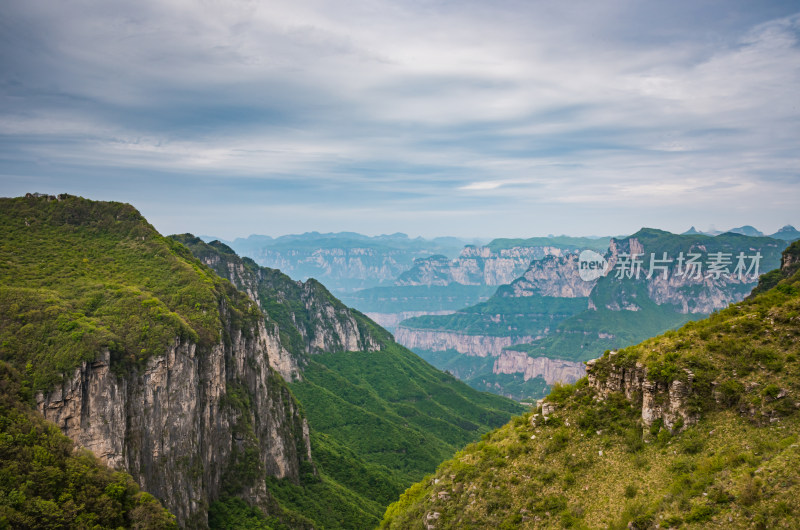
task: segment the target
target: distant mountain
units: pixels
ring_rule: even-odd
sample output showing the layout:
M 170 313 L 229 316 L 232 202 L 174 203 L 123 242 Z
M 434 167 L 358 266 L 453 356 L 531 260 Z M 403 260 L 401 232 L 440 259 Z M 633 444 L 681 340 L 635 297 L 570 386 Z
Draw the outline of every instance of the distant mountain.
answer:
M 304 234 L 286 235 L 275 238 L 268 236 L 252 235 L 247 238 L 238 238 L 231 242 L 224 242 L 240 255 L 252 258 L 261 266 L 279 269 L 293 278 L 304 281 L 312 277 L 321 282 L 338 295 L 381 285 L 390 285 L 394 279 L 412 266 L 415 259 L 435 255 L 456 256 L 469 241 L 451 237 L 440 237 L 432 239 L 411 238 L 402 233 L 374 236 L 368 236 L 352 232 L 329 233 L 309 232 Z
M 433 528 L 438 529 L 487 528 L 607 528 L 640 530 L 662 528 L 798 528 L 800 488 L 800 370 L 797 314 L 800 307 L 800 275 L 792 264 L 800 263 L 800 243 L 794 243 L 784 255 L 782 270 L 764 276 L 780 277 L 773 288 L 700 320 L 623 350 L 608 352 L 588 366 L 588 376 L 571 385 L 557 387 L 531 411 L 463 449 L 453 459 L 441 464 L 434 475 L 408 489 L 385 513 L 381 529 Z
M 775 233 L 767 236 L 776 239 L 788 241 L 794 241 L 800 239 L 800 232 L 790 225 L 786 225 Z M 727 232 L 756 237 L 761 237 L 766 235 L 751 225 L 745 225 L 740 227 L 730 229 Z M 681 235 L 706 235 L 715 236 L 724 232 L 717 230 L 712 230 L 704 232 L 697 230 L 694 226 Z
M 396 329 L 396 339 L 436 366 L 450 371 L 476 387 L 520 399 L 540 397 L 547 386 L 559 381 L 574 381 L 583 374 L 582 362 L 600 355 L 606 349 L 629 345 L 743 299 L 758 281 L 754 269 L 748 274 L 736 274 L 739 252 L 751 257 L 760 252 L 758 273 L 776 267 L 785 243 L 779 240 L 728 233 L 714 237 L 703 235 L 677 235 L 655 229 L 643 229 L 632 236 L 613 240 L 605 257 L 609 267 L 607 275 L 587 281 L 581 277 L 579 254 L 573 253 L 534 260 L 526 272 L 509 285 L 499 287 L 494 296 L 487 302 L 459 310 L 455 314 L 419 316 L 402 321 Z M 639 255 L 641 270 L 629 278 L 620 272 L 623 258 L 633 254 Z M 679 261 L 694 255 L 701 275 L 681 273 L 689 270 Z M 715 255 L 722 260 L 721 265 L 729 274 L 708 272 Z M 651 262 L 664 267 L 647 278 Z M 742 262 L 748 269 L 752 263 L 747 258 Z M 660 262 L 665 254 L 670 262 Z
M 727 232 L 735 233 L 743 235 L 755 237 L 760 237 L 765 235 L 763 233 L 752 226 L 748 225 L 731 229 Z
M 452 284 L 471 285 L 501 285 L 509 283 L 522 274 L 528 267 L 532 261 L 548 256 L 560 256 L 571 251 L 588 248 L 603 252 L 607 249 L 610 238 L 581 238 L 565 236 L 541 237 L 525 239 L 496 239 L 484 246 L 467 245 L 456 258 L 450 259 L 446 256 L 433 256 L 415 260 L 413 267 L 397 278 L 395 285 L 429 285 L 444 286 Z
M 794 241 L 800 239 L 800 232 L 790 225 L 786 225 L 779 230 L 775 233 L 770 236 L 774 238 L 789 241 Z

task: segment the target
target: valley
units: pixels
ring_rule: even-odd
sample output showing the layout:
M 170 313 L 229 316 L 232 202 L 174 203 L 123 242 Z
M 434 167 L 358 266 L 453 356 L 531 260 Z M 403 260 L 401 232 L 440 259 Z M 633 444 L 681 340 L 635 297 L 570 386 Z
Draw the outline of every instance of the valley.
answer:
M 483 247 L 467 246 L 452 258 L 418 257 L 388 285 L 377 285 L 343 295 L 357 307 L 350 308 L 313 277 L 302 281 L 237 254 L 229 245 L 184 234 L 162 237 L 132 206 L 75 197 L 31 195 L 2 201 L 0 220 L 6 235 L 0 253 L 0 360 L 4 373 L 4 433 L 52 428 L 48 435 L 62 449 L 47 462 L 60 462 L 70 444 L 92 451 L 79 465 L 95 468 L 107 493 L 120 486 L 113 515 L 91 516 L 125 525 L 140 521 L 166 528 L 324 528 L 407 527 L 407 516 L 442 529 L 466 520 L 481 523 L 544 521 L 553 524 L 582 520 L 597 524 L 592 505 L 577 505 L 568 496 L 542 493 L 549 519 L 542 518 L 537 500 L 518 508 L 513 486 L 496 509 L 457 509 L 446 501 L 475 489 L 463 483 L 480 476 L 482 454 L 504 454 L 505 438 L 523 430 L 528 441 L 548 429 L 591 425 L 599 434 L 574 443 L 614 454 L 615 435 L 630 437 L 641 421 L 645 456 L 694 424 L 725 430 L 738 421 L 724 406 L 736 402 L 739 412 L 769 423 L 793 421 L 790 380 L 767 381 L 780 368 L 793 378 L 791 329 L 797 243 L 781 256 L 784 240 L 740 234 L 679 235 L 647 228 L 625 238 L 497 240 Z M 693 255 L 703 264 L 720 255 L 759 256 L 759 268 L 716 276 L 680 274 L 683 263 L 664 263 L 658 274 L 615 274 L 616 265 L 633 255 Z M 727 356 L 749 355 L 767 368 L 752 387 L 708 379 L 721 351 Z M 774 312 L 775 337 L 757 346 L 735 346 L 726 334 L 739 327 L 749 330 Z M 581 276 L 580 243 L 608 262 L 605 272 L 587 280 Z M 71 522 L 69 498 L 41 488 L 31 498 L 52 503 L 54 516 Z M 8 521 L 47 521 L 27 502 L 0 513 Z M 434 484 L 425 478 L 437 469 L 462 469 L 461 457 L 479 470 Z M 668 352 L 676 344 L 709 352 L 705 361 Z M 671 511 L 646 505 L 621 509 L 623 518 Z M 453 486 L 431 504 L 418 495 L 433 484 Z M 668 331 L 662 338 L 651 339 L 660 358 L 633 344 Z M 26 455 L 33 449 L 14 438 L 8 449 Z M 640 418 L 616 395 L 619 391 L 641 411 Z M 704 508 L 696 521 L 725 510 Z M 576 472 L 568 461 L 559 476 Z M 552 410 L 564 410 L 564 418 L 554 420 Z M 570 444 L 571 433 L 555 433 Z M 775 388 L 756 395 L 750 388 Z

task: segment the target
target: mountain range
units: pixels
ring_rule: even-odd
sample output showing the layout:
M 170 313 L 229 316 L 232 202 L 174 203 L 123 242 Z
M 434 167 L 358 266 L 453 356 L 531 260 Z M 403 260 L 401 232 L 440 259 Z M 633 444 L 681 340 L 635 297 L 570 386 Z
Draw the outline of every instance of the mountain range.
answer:
M 362 528 L 376 525 L 387 504 L 459 447 L 523 410 L 516 402 L 474 390 L 421 360 L 363 315 L 346 307 L 314 280 L 303 283 L 239 257 L 222 243 L 208 245 L 189 235 L 164 238 L 129 204 L 91 201 L 70 195 L 0 199 L 0 223 L 4 235 L 0 249 L 0 357 L 4 365 L 4 410 L 20 410 L 2 421 L 3 457 L 33 452 L 32 469 L 5 465 L 0 490 L 3 521 L 27 521 L 30 528 L 54 520 L 65 526 L 81 526 L 93 521 L 119 521 L 112 526 L 159 519 L 160 501 L 184 528 Z M 13 433 L 42 431 L 62 447 L 68 447 L 59 432 L 97 456 L 99 463 L 83 459 L 80 463 L 100 474 L 97 505 L 76 506 L 73 485 L 52 482 L 73 461 L 37 448 L 32 437 Z M 123 469 L 131 475 L 113 475 L 99 464 Z M 153 497 L 140 495 L 132 480 Z M 27 473 L 11 480 L 15 468 Z M 99 518 L 85 518 L 104 509 Z
M 640 530 L 655 528 L 795 528 L 800 514 L 798 509 L 800 450 L 800 381 L 798 312 L 800 308 L 800 241 L 783 252 L 780 269 L 763 276 L 753 295 L 703 320 L 690 322 L 679 329 L 620 350 L 610 351 L 588 365 L 588 375 L 572 385 L 557 386 L 535 408 L 459 452 L 432 475 L 407 490 L 387 511 L 380 528 L 612 528 Z

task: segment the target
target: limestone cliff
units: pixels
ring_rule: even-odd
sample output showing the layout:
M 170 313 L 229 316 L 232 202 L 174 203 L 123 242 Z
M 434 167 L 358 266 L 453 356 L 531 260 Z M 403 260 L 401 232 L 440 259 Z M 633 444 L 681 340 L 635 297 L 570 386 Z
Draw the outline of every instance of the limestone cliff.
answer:
M 523 275 L 515 280 L 508 286 L 498 290 L 498 296 L 517 297 L 525 297 L 537 295 L 542 296 L 570 298 L 581 297 L 588 297 L 597 281 L 584 281 L 579 274 L 579 255 L 575 253 L 568 253 L 560 256 L 551 255 L 531 263 Z
M 452 260 L 440 255 L 416 259 L 412 268 L 400 275 L 394 284 L 411 286 L 420 285 L 448 285 L 454 283 L 466 285 L 504 285 L 519 277 L 528 267 L 532 260 L 540 259 L 547 255 L 562 256 L 566 251 L 556 246 L 517 247 L 495 250 L 485 247 L 466 246 L 458 257 Z
M 660 419 L 669 430 L 683 429 L 698 422 L 699 415 L 689 407 L 689 398 L 692 392 L 693 373 L 687 369 L 681 379 L 675 379 L 667 383 L 649 378 L 646 367 L 640 362 L 630 367 L 613 362 L 617 352 L 610 352 L 607 358 L 586 362 L 586 370 L 589 386 L 596 390 L 598 399 L 606 399 L 611 393 L 620 392 L 629 400 L 637 403 L 641 400 L 641 418 L 644 425 L 648 428 Z M 598 363 L 603 364 L 602 369 Z
M 492 356 L 499 356 L 505 347 L 524 342 L 529 342 L 537 338 L 530 336 L 513 336 L 505 337 L 499 336 L 473 335 L 451 332 L 420 330 L 410 329 L 402 326 L 396 329 L 395 335 L 396 341 L 410 349 L 435 351 L 454 350 L 462 354 L 481 357 Z
M 296 402 L 281 379 L 270 366 L 270 338 L 260 323 L 256 329 L 241 331 L 230 328 L 230 340 L 205 349 L 191 342 L 178 340 L 162 355 L 151 357 L 143 368 L 121 377 L 114 373 L 109 352 L 104 352 L 96 361 L 83 363 L 63 384 L 51 392 L 37 395 L 38 408 L 44 417 L 59 426 L 66 435 L 94 452 L 107 465 L 127 470 L 144 489 L 162 500 L 184 527 L 206 527 L 208 505 L 219 497 L 224 485 L 235 488 L 233 492 L 266 511 L 269 499 L 264 483 L 265 474 L 298 481 L 302 463 L 311 461 L 308 428 Z
M 525 381 L 538 377 L 542 377 L 548 385 L 559 383 L 569 384 L 573 383 L 586 375 L 584 363 L 567 361 L 542 357 L 532 357 L 523 352 L 504 350 L 495 361 L 493 367 L 493 374 L 509 374 L 522 373 Z
M 301 366 L 304 356 L 322 352 L 362 351 L 376 351 L 381 348 L 376 329 L 372 329 L 361 315 L 347 307 L 329 293 L 323 285 L 312 279 L 305 282 L 295 281 L 279 271 L 259 266 L 250 258 L 240 258 L 227 246 L 219 242 L 208 244 L 189 234 L 172 237 L 188 247 L 193 254 L 224 278 L 230 281 L 257 303 L 266 316 L 266 325 L 274 330 L 271 335 L 278 337 L 282 332 L 287 338 L 276 343 L 273 367 L 289 382 L 301 377 Z

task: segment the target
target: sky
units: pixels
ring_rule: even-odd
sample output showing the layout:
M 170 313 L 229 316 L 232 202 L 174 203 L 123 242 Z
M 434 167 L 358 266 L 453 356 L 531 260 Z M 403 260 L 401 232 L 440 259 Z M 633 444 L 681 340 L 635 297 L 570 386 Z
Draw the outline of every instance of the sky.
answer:
M 413 236 L 526 237 L 550 234 L 622 235 L 646 226 L 681 232 L 691 227 L 724 229 L 749 224 L 769 234 L 800 218 L 800 2 L 733 0 L 452 1 L 142 0 L 134 2 L 4 0 L 0 18 L 0 196 L 18 196 L 30 191 L 133 203 L 163 234 L 189 232 L 231 239 L 252 234 L 352 231 L 373 235 L 403 231 Z

